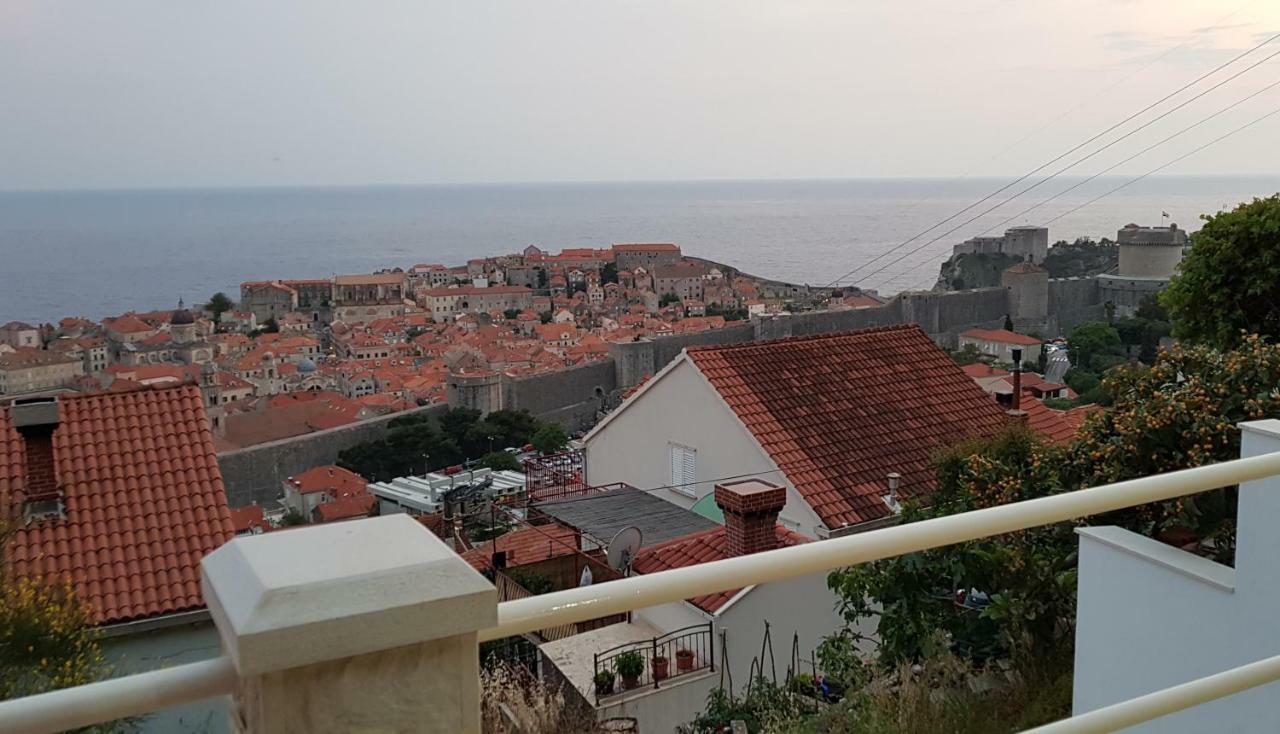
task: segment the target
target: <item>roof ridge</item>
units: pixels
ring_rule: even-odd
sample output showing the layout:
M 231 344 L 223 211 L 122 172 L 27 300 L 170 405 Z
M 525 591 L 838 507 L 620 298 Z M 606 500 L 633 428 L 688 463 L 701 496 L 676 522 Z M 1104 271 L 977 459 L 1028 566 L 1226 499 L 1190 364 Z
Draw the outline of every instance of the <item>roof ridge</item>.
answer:
M 806 342 L 850 336 L 916 330 L 925 333 L 917 322 L 905 323 L 815 334 L 803 335 L 745 342 L 734 344 L 686 347 L 686 351 L 690 353 L 712 351 L 725 351 L 777 344 Z

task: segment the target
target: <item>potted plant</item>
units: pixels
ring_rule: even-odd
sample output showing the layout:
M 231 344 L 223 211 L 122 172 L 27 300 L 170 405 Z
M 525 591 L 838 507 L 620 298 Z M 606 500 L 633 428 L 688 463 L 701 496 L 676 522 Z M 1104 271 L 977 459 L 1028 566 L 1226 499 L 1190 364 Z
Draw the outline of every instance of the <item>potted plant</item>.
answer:
M 643 671 L 644 663 L 644 658 L 639 651 L 632 650 L 619 654 L 615 660 L 614 666 L 617 673 L 622 679 L 624 689 L 631 689 L 637 687 L 639 678 Z
M 676 653 L 677 671 L 681 673 L 691 671 L 694 665 L 695 657 L 693 651 L 683 648 L 679 648 Z
M 655 680 L 662 680 L 669 677 L 669 661 L 667 657 L 659 655 L 652 658 L 653 676 Z
M 614 692 L 615 674 L 611 671 L 607 670 L 603 670 L 596 673 L 593 679 L 595 687 L 595 691 L 597 695 L 609 695 Z

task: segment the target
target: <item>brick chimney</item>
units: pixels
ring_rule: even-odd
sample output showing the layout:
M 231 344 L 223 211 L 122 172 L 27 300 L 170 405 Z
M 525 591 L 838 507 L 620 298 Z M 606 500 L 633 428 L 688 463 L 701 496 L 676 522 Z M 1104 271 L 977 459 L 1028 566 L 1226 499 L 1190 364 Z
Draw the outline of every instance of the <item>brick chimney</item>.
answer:
M 728 483 L 715 485 L 715 501 L 724 513 L 726 533 L 727 551 L 731 556 L 745 555 L 776 548 L 778 544 L 775 527 L 779 513 L 786 503 L 786 491 L 784 487 L 756 479 L 746 479 Z
M 55 398 L 16 401 L 10 408 L 11 423 L 23 439 L 25 469 L 23 478 L 24 516 L 27 521 L 62 515 L 62 493 L 57 481 L 52 437 L 59 424 L 59 407 Z

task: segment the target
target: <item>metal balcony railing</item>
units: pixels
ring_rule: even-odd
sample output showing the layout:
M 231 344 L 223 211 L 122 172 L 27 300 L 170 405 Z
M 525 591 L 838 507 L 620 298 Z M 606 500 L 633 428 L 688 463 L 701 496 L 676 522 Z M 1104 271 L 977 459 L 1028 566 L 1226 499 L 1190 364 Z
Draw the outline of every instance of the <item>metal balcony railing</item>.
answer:
M 746 586 L 775 581 L 1171 499 L 1280 474 L 1280 456 L 1277 452 L 1102 486 L 694 566 L 505 602 L 498 606 L 498 624 L 480 633 L 483 642 Z M 15 734 L 49 734 L 149 712 L 233 692 L 237 681 L 232 661 L 226 657 L 0 702 L 0 731 Z M 1114 731 L 1256 687 L 1280 680 L 1280 655 L 1038 728 L 1038 734 L 1076 734 Z
M 595 696 L 597 704 L 608 696 L 646 688 L 659 688 L 667 681 L 702 670 L 714 670 L 714 640 L 712 624 L 708 622 L 679 629 L 651 639 L 622 644 L 594 654 Z M 628 677 L 623 675 L 628 659 L 640 662 L 639 675 Z M 606 686 L 598 678 L 603 674 L 608 677 Z

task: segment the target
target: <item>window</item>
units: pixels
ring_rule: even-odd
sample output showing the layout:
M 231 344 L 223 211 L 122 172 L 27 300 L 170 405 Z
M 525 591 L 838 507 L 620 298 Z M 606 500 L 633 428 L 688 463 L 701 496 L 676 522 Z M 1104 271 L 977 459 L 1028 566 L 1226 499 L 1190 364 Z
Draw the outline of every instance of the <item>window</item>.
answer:
M 670 485 L 675 492 L 691 497 L 697 497 L 694 485 L 696 478 L 696 449 L 678 444 L 669 444 L 670 450 Z

